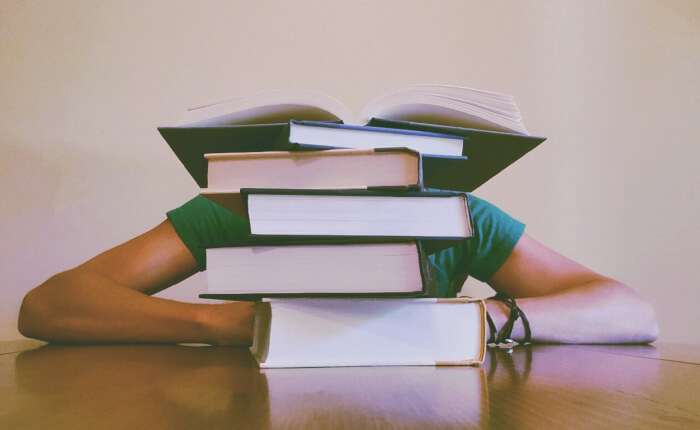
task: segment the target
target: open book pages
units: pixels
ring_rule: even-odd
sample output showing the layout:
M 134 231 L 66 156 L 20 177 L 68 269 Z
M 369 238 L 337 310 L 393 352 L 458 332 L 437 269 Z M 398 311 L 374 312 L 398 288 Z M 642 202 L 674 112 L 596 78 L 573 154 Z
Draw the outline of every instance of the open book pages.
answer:
M 522 122 L 519 110 L 512 96 L 488 91 L 453 86 L 424 84 L 402 87 L 383 94 L 369 102 L 358 117 L 339 101 L 322 93 L 306 90 L 280 90 L 258 94 L 189 109 L 178 122 L 177 126 L 208 126 L 282 123 L 292 120 L 333 121 L 341 120 L 346 124 L 365 125 L 372 117 L 385 119 L 527 134 Z

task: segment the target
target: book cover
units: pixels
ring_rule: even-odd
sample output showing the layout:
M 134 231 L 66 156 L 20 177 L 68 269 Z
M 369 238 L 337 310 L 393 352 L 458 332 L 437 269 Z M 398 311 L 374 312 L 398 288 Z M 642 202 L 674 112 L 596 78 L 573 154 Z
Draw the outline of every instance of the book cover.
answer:
M 425 186 L 430 188 L 447 189 L 456 189 L 469 192 L 477 188 L 499 173 L 545 141 L 545 137 L 522 134 L 483 130 L 450 126 L 373 118 L 369 124 L 377 127 L 449 134 L 463 137 L 463 155 L 466 159 L 454 159 L 450 157 L 425 157 L 424 164 Z M 458 184 L 459 188 L 450 188 L 453 184 Z

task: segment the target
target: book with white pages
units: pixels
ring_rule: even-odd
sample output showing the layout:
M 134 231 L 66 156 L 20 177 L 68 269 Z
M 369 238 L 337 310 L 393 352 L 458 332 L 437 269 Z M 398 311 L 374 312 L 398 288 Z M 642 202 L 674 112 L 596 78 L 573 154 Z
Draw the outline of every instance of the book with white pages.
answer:
M 251 352 L 261 368 L 294 367 L 391 366 L 427 365 L 432 366 L 476 365 L 483 361 L 486 349 L 486 314 L 483 300 L 467 298 L 441 299 L 431 298 L 372 299 L 307 298 L 270 298 L 256 302 L 253 342 Z
M 418 152 L 405 148 L 389 148 L 385 149 L 343 149 L 320 151 L 279 151 L 205 154 L 208 164 L 207 182 L 209 190 L 224 190 L 238 188 L 334 189 L 392 188 L 399 189 L 421 189 L 423 185 L 422 158 Z
M 232 300 L 257 300 L 263 297 L 375 297 L 379 296 L 400 297 L 437 297 L 436 274 L 419 241 L 403 242 L 370 241 L 366 242 L 338 241 L 301 241 L 269 245 L 243 245 L 206 247 L 207 271 L 207 292 L 199 297 Z
M 202 189 L 199 193 L 248 220 L 250 227 L 250 237 L 257 241 L 269 241 L 312 239 L 347 239 L 422 240 L 428 254 L 457 243 L 472 236 L 473 229 L 467 194 L 458 192 L 442 191 L 319 190 L 268 189 L 215 190 Z

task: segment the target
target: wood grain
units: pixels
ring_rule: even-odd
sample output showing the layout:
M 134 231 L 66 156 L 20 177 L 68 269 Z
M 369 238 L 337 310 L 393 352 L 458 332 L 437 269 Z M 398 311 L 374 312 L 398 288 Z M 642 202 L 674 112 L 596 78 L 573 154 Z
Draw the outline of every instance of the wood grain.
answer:
M 500 428 L 700 428 L 700 365 L 654 357 L 653 348 L 597 347 L 532 346 L 516 348 L 511 354 L 504 350 L 490 350 L 483 367 L 374 367 L 259 370 L 246 349 L 165 345 L 64 346 L 50 345 L 20 352 L 0 354 L 0 423 L 2 428 L 246 428 L 327 428 Z M 677 345 L 672 351 L 682 353 Z

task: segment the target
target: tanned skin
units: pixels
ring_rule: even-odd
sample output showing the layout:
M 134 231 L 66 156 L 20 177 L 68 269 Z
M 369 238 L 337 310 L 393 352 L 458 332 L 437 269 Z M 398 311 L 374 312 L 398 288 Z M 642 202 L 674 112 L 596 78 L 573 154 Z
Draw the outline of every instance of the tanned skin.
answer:
M 77 267 L 53 276 L 27 294 L 21 306 L 18 328 L 24 336 L 52 342 L 177 343 L 191 342 L 218 345 L 249 345 L 252 340 L 253 318 L 252 304 L 245 302 L 232 302 L 221 304 L 193 304 L 152 297 L 156 293 L 198 272 L 196 261 L 167 219 L 153 229 L 95 257 Z M 524 234 L 505 263 L 487 282 L 493 289 L 518 298 L 518 303 L 530 321 L 533 341 L 563 343 L 646 343 L 656 339 L 659 330 L 652 306 L 624 284 L 596 273 L 550 249 Z M 507 308 L 499 302 L 487 301 L 487 308 L 499 329 L 507 320 Z M 518 323 L 512 336 L 517 339 L 524 337 L 522 325 Z

